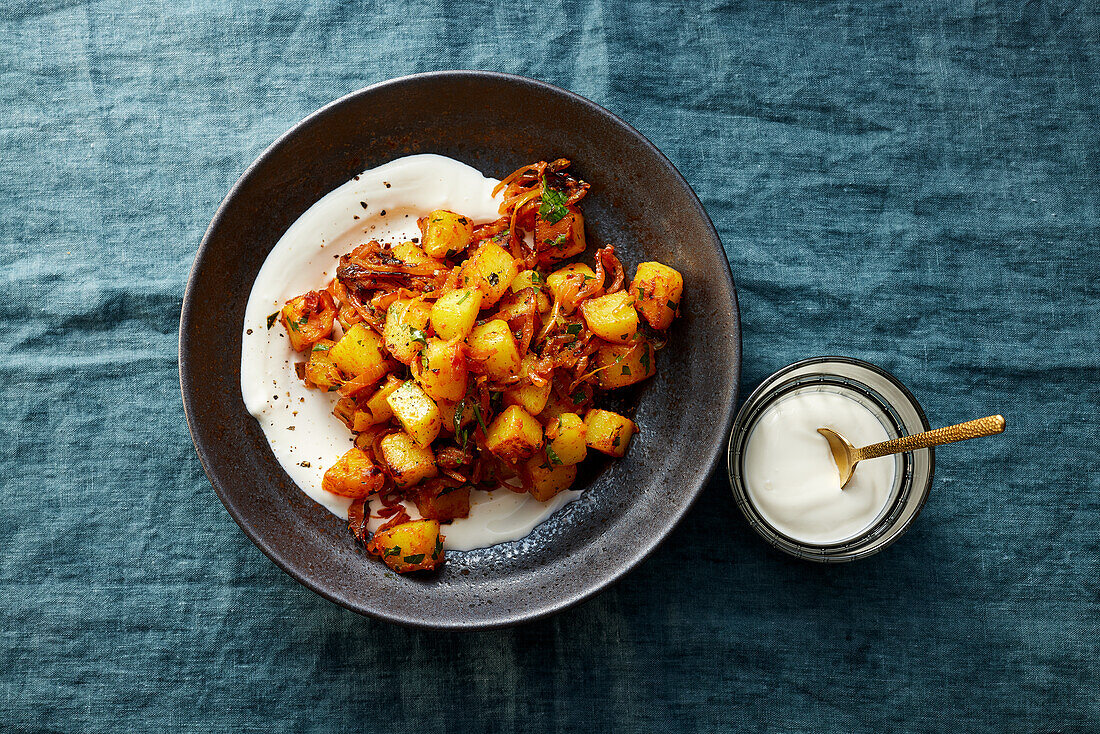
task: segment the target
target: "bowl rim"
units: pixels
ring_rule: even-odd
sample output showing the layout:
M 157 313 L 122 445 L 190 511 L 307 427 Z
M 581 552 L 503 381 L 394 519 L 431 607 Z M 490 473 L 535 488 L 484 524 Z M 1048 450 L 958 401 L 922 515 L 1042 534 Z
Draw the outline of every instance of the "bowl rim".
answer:
M 734 421 L 740 384 L 743 345 L 739 305 L 730 265 L 717 230 L 697 194 L 673 163 L 646 136 L 609 110 L 574 92 L 540 80 L 497 71 L 453 69 L 422 72 L 392 78 L 355 90 L 326 104 L 295 123 L 272 142 L 249 164 L 223 198 L 201 240 L 188 274 L 181 310 L 178 340 L 178 369 L 185 416 L 190 436 L 206 477 L 226 510 L 252 543 L 281 570 L 314 593 L 344 608 L 362 615 L 408 627 L 431 629 L 495 629 L 546 618 L 593 597 L 611 586 L 649 557 L 688 513 L 713 476 L 724 456 L 726 441 Z M 459 620 L 430 621 L 355 604 L 296 569 L 276 548 L 254 529 L 211 471 L 211 462 L 205 445 L 195 438 L 198 428 L 192 404 L 193 383 L 189 378 L 189 335 L 185 326 L 191 323 L 198 275 L 212 238 L 242 189 L 260 167 L 303 129 L 353 100 L 387 89 L 429 81 L 465 80 L 490 79 L 528 87 L 563 96 L 620 126 L 655 157 L 689 193 L 697 214 L 711 234 L 710 245 L 718 248 L 727 267 L 721 270 L 721 281 L 729 296 L 736 340 L 736 355 L 727 410 L 706 468 L 689 488 L 690 497 L 665 524 L 640 543 L 631 557 L 589 585 L 528 610 L 514 610 L 484 621 Z

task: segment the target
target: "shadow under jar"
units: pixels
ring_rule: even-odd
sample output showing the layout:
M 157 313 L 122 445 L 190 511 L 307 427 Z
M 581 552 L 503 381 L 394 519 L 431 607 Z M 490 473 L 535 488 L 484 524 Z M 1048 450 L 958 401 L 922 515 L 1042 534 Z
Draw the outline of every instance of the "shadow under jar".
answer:
M 872 555 L 889 545 L 904 533 L 916 518 L 927 499 L 934 472 L 934 450 L 926 449 L 894 455 L 893 481 L 884 505 L 873 520 L 861 530 L 833 542 L 811 542 L 780 530 L 758 505 L 746 484 L 745 457 L 749 439 L 768 409 L 782 402 L 809 393 L 829 393 L 853 400 L 877 419 L 890 439 L 930 430 L 926 416 L 913 395 L 890 373 L 865 361 L 843 357 L 817 357 L 792 364 L 771 375 L 748 398 L 738 414 L 730 437 L 728 456 L 730 480 L 735 500 L 751 526 L 771 545 L 795 557 L 820 562 L 845 562 Z

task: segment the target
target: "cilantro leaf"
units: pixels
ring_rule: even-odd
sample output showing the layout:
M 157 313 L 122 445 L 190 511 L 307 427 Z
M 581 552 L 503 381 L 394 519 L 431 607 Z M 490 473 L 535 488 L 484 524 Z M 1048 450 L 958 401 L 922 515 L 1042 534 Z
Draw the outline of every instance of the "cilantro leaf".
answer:
M 671 310 L 675 311 L 677 307 L 678 304 L 674 301 L 670 300 L 668 300 L 666 306 Z
M 624 365 L 621 370 L 621 374 L 624 375 L 631 375 L 631 370 L 629 366 L 625 365 Z
M 566 208 L 567 196 L 565 192 L 554 190 L 549 187 L 545 177 L 543 177 L 542 186 L 542 197 L 538 213 L 539 217 L 547 221 L 552 224 L 561 220 L 569 212 Z
M 565 330 L 567 334 L 574 335 L 578 335 L 582 328 L 582 323 L 576 323 L 568 325 Z
M 648 349 L 643 349 L 643 352 L 640 361 L 644 369 L 647 374 L 651 372 L 651 367 L 650 354 Z
M 414 564 L 418 564 L 422 562 L 425 556 L 425 553 L 419 553 L 406 556 L 402 559 L 405 563 Z
M 425 332 L 410 325 L 408 327 L 412 338 L 412 342 L 419 343 L 425 347 L 427 346 L 427 336 Z
M 552 448 L 550 444 L 545 445 L 545 449 L 547 456 L 553 464 L 559 465 L 563 465 L 563 462 Z
M 472 405 L 475 416 L 479 424 L 483 431 L 487 435 L 488 433 L 487 428 L 480 410 L 480 406 L 476 403 Z
M 470 296 L 471 290 L 466 290 L 462 297 L 457 302 L 457 304 L 461 304 L 465 302 Z
M 279 316 L 279 312 L 277 311 L 267 316 L 267 329 L 271 329 Z
M 331 345 L 317 343 L 312 347 L 312 352 L 325 352 L 330 351 Z
M 582 403 L 586 398 L 586 394 L 583 389 L 579 388 L 570 396 L 574 405 L 578 405 Z
M 394 548 L 384 549 L 384 557 L 388 557 L 400 554 L 400 548 L 401 547 L 397 546 L 392 547 Z
M 552 240 L 545 240 L 544 244 L 552 248 L 559 248 L 563 246 L 569 237 L 566 233 L 562 233 Z

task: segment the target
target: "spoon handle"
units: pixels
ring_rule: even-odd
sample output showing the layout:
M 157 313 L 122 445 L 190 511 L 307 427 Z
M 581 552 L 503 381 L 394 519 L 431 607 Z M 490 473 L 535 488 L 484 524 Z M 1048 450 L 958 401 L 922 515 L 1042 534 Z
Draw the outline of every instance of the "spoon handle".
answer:
M 962 423 L 875 444 L 857 449 L 855 460 L 859 461 L 944 444 L 1001 433 L 1005 427 L 1005 419 L 1000 415 L 994 415 Z

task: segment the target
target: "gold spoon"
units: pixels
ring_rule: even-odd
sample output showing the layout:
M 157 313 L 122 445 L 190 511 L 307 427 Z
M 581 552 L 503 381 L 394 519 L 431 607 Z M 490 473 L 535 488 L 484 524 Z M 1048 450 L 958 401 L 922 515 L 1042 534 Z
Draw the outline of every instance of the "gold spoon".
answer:
M 860 448 L 856 448 L 841 435 L 827 428 L 817 429 L 827 440 L 840 474 L 842 488 L 850 481 L 857 463 L 863 460 L 944 444 L 1001 433 L 1005 427 L 1005 419 L 1000 415 L 994 415 L 942 428 L 894 439 Z

